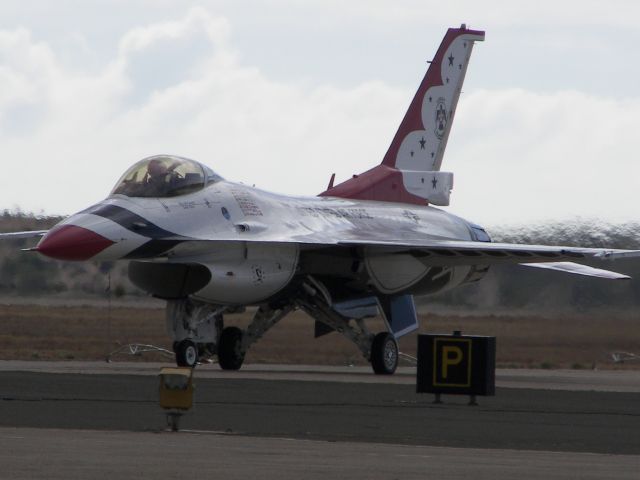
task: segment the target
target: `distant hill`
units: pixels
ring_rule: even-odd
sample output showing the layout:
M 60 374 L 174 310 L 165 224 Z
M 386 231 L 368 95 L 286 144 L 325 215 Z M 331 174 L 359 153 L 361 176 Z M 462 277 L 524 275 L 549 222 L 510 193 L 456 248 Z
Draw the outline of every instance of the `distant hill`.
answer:
M 426 306 L 430 304 L 467 309 L 476 309 L 480 308 L 536 311 L 540 312 L 564 310 L 584 312 L 591 310 L 623 311 L 640 306 L 640 258 L 611 261 L 591 261 L 590 265 L 631 275 L 633 280 L 614 281 L 529 268 L 516 265 L 493 266 L 486 277 L 479 282 L 456 289 L 439 296 L 422 299 L 421 303 Z M 576 246 L 599 248 L 640 249 L 640 223 L 615 224 L 591 219 L 579 219 L 572 221 L 555 222 L 525 225 L 502 225 L 487 229 L 495 242 Z
M 635 249 L 640 247 L 640 223 L 636 222 L 618 223 L 611 223 L 595 219 L 578 219 L 570 221 L 554 222 L 520 225 L 499 225 L 489 229 L 494 241 L 514 243 L 524 243 L 547 244 L 601 248 Z
M 108 285 L 108 271 L 111 275 L 111 291 L 114 296 L 121 296 L 127 294 L 138 294 L 142 293 L 127 280 L 127 263 L 101 262 L 65 262 L 53 260 L 33 252 L 24 252 L 20 250 L 34 246 L 39 239 L 16 239 L 0 241 L 0 295 L 40 295 L 63 294 L 71 296 L 104 295 Z M 0 216 L 0 232 L 32 230 L 47 230 L 60 221 L 64 217 L 44 216 L 5 210 Z

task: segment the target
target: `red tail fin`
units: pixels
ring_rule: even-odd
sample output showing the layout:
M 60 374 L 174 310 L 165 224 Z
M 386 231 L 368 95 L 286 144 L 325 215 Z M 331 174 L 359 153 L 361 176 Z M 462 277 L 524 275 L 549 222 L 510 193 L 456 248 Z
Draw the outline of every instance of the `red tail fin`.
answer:
M 423 205 L 429 202 L 440 205 L 448 205 L 449 195 L 453 182 L 453 174 L 439 171 L 461 89 L 474 42 L 484 40 L 484 32 L 471 30 L 462 27 L 448 30 L 416 93 L 394 138 L 381 164 L 323 192 L 320 196 L 329 196 L 419 204 Z

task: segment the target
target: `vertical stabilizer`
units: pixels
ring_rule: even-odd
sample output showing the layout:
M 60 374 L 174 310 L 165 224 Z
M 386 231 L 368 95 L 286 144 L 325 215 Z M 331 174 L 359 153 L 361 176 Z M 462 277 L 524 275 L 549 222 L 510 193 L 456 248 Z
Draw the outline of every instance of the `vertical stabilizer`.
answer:
M 459 28 L 452 28 L 447 31 L 394 137 L 381 165 L 325 191 L 320 195 L 421 204 L 429 202 L 439 205 L 448 205 L 450 191 L 453 185 L 453 174 L 440 171 L 441 164 L 474 42 L 484 40 L 484 32 L 470 30 L 463 25 Z

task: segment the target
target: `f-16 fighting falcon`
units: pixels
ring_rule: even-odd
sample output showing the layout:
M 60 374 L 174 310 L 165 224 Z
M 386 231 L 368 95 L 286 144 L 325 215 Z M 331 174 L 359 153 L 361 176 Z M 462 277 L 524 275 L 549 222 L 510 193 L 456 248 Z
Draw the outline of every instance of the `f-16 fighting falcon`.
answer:
M 129 280 L 152 296 L 166 300 L 166 318 L 178 366 L 195 366 L 202 357 L 217 357 L 221 369 L 239 370 L 249 348 L 287 314 L 299 308 L 315 320 L 316 337 L 335 331 L 352 341 L 378 374 L 393 374 L 399 361 L 396 339 L 419 328 L 413 296 L 433 294 L 482 279 L 491 265 L 509 263 L 614 279 L 629 277 L 572 262 L 619 254 L 613 250 L 493 243 L 484 228 L 433 206 L 448 206 L 454 174 L 440 170 L 458 99 L 474 43 L 484 40 L 484 32 L 462 27 L 448 29 L 380 165 L 335 186 L 333 176 L 326 191 L 311 197 L 284 196 L 226 180 L 202 163 L 172 155 L 158 155 L 143 159 L 127 170 L 105 200 L 69 217 L 48 231 L 4 233 L 5 238 L 43 236 L 33 250 L 52 258 L 69 261 L 129 261 Z M 247 329 L 225 325 L 225 318 L 249 307 L 257 308 Z M 366 319 L 380 315 L 389 331 L 373 333 L 367 328 Z

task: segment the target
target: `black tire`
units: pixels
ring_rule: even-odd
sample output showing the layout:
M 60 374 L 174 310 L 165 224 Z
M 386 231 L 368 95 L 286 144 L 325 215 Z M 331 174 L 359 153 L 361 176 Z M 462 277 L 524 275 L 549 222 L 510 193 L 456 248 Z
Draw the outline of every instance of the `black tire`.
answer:
M 178 343 L 176 350 L 176 365 L 183 367 L 189 367 L 194 368 L 198 361 L 198 348 L 196 344 L 190 340 L 185 339 Z
M 398 347 L 395 338 L 389 332 L 382 332 L 377 334 L 374 338 L 371 349 L 371 363 L 374 373 L 382 375 L 390 375 L 394 373 L 398 365 Z
M 227 327 L 223 329 L 218 346 L 218 358 L 220 367 L 224 370 L 240 370 L 244 360 L 244 355 L 241 351 L 242 336 L 243 336 L 242 330 L 236 327 Z

